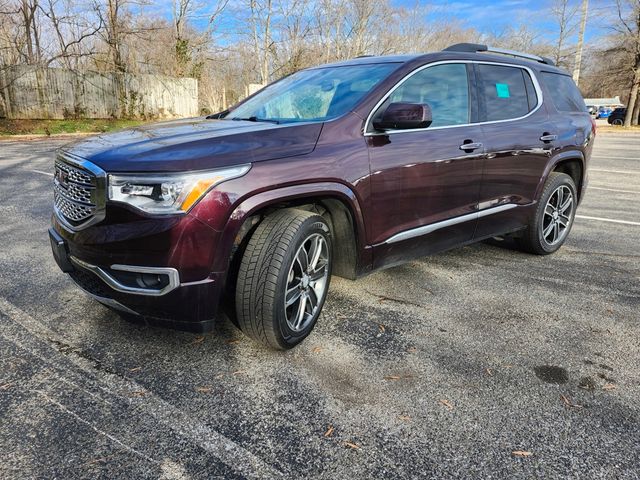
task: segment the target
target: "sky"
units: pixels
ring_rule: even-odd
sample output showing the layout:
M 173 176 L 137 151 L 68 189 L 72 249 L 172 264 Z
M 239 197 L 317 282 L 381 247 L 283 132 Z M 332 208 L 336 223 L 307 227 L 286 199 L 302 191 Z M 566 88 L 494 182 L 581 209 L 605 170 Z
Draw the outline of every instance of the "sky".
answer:
M 427 6 L 432 12 L 428 17 L 435 20 L 456 18 L 464 27 L 471 27 L 483 33 L 501 33 L 509 26 L 518 27 L 523 23 L 540 32 L 543 37 L 554 37 L 557 32 L 557 26 L 549 13 L 554 0 L 391 0 L 391 5 L 409 8 Z M 615 10 L 615 0 L 589 0 L 589 13 L 585 37 L 587 41 L 610 33 L 605 18 L 612 18 Z M 225 33 L 231 38 L 238 30 L 238 26 L 235 20 L 225 17 L 218 25 L 218 33 Z M 158 9 L 169 18 L 172 10 L 171 0 L 163 0 L 158 3 L 154 3 L 154 9 Z M 582 4 L 582 0 L 569 0 L 571 6 L 578 7 Z M 232 8 L 235 2 L 231 0 L 228 8 Z M 195 20 L 195 24 L 205 19 Z
M 554 25 L 548 14 L 554 0 L 431 0 L 422 3 L 418 0 L 393 0 L 393 4 L 409 8 L 417 4 L 424 4 L 434 6 L 437 16 L 458 18 L 465 26 L 473 27 L 482 32 L 500 32 L 510 25 L 528 24 L 539 29 L 550 36 L 554 30 Z M 590 0 L 588 21 L 585 35 L 586 39 L 607 33 L 606 25 L 603 20 L 607 13 L 613 12 L 614 0 Z M 575 6 L 581 5 L 582 0 L 571 0 L 571 4 Z

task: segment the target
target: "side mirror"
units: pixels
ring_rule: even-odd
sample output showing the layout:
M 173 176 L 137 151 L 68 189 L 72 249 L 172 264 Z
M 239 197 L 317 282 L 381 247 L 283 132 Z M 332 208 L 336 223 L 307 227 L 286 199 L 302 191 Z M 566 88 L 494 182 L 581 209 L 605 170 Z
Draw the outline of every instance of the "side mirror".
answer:
M 430 126 L 432 122 L 432 113 L 429 104 L 407 103 L 391 103 L 379 118 L 373 122 L 373 127 L 378 130 L 397 129 L 408 129 L 425 128 Z

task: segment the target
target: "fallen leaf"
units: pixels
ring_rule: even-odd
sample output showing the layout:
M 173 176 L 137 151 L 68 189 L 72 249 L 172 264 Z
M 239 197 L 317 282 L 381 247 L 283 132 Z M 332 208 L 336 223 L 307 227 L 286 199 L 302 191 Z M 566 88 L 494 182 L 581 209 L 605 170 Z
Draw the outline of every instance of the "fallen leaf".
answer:
M 602 388 L 602 390 L 608 391 L 616 389 L 616 385 L 611 383 L 606 383 Z
M 370 292 L 367 292 L 376 297 L 378 297 L 378 302 L 381 303 L 387 301 L 389 301 L 402 304 L 406 304 L 418 307 L 422 307 L 423 305 L 416 303 L 414 303 L 405 299 L 398 298 L 381 295 Z
M 581 405 L 574 404 L 568 397 L 562 394 L 560 396 L 562 400 L 568 407 L 575 408 L 583 408 L 583 406 Z
M 143 397 L 147 395 L 149 393 L 145 391 L 140 390 L 142 391 L 135 391 L 131 393 L 131 396 L 136 397 Z
M 129 372 L 133 373 L 142 370 L 142 367 L 137 367 L 129 369 Z
M 384 377 L 385 380 L 398 380 L 402 377 L 395 375 L 389 375 Z
M 345 446 L 350 448 L 353 449 L 360 449 L 360 447 L 358 444 L 346 441 L 344 443 Z
M 230 345 L 240 343 L 241 340 L 239 339 L 230 339 L 225 342 Z
M 411 417 L 407 415 L 400 415 L 397 417 L 399 420 L 406 421 L 410 421 Z
M 0 390 L 5 390 L 9 388 L 12 384 L 11 383 L 7 383 L 0 386 Z
M 246 373 L 246 370 L 239 370 L 232 372 L 232 375 L 236 375 Z
M 198 344 L 202 343 L 205 339 L 205 337 L 203 336 L 198 336 L 190 343 L 194 344 Z
M 385 331 L 385 326 L 382 324 L 380 324 L 378 325 L 380 333 L 384 333 Z
M 450 411 L 454 409 L 454 407 L 448 400 L 444 399 L 440 399 L 439 402 L 443 405 Z
M 321 347 L 317 346 L 312 349 L 313 354 L 314 353 L 319 353 L 324 349 Z
M 486 368 L 485 371 L 488 376 L 493 376 L 492 370 L 490 368 Z
M 331 425 L 330 425 L 327 430 L 324 434 L 324 437 L 329 437 L 333 434 L 334 430 L 334 427 Z
M 225 374 L 222 373 L 217 375 L 213 378 L 218 379 L 223 378 Z
M 528 451 L 518 450 L 516 450 L 512 452 L 513 457 L 514 456 L 523 457 L 528 457 L 533 455 L 533 453 Z
M 196 391 L 202 393 L 207 393 L 211 392 L 212 388 L 211 386 L 199 386 L 201 387 L 196 387 Z

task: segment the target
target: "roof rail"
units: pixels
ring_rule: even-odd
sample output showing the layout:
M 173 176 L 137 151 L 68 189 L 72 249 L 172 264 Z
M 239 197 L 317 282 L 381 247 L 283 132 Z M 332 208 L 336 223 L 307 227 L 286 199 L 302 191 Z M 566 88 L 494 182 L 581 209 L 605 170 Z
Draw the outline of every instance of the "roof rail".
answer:
M 463 43 L 457 43 L 446 48 L 442 51 L 450 51 L 471 53 L 484 52 L 501 54 L 536 61 L 545 64 L 554 66 L 554 61 L 546 57 L 510 50 L 492 47 L 483 44 Z

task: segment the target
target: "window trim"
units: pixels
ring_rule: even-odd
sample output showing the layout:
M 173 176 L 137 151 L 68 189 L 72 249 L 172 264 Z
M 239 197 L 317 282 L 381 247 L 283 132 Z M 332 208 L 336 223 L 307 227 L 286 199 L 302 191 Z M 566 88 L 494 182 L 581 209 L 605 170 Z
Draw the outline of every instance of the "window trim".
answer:
M 498 62 L 470 60 L 447 60 L 430 63 L 421 66 L 410 72 L 400 80 L 376 103 L 374 107 L 369 113 L 365 122 L 363 135 L 366 137 L 375 136 L 385 136 L 395 134 L 407 133 L 473 126 L 491 124 L 510 122 L 524 119 L 536 113 L 541 107 L 543 103 L 543 95 L 541 86 L 535 72 L 527 66 Z M 422 70 L 442 64 L 483 64 L 516 68 L 522 69 L 528 72 L 532 80 L 538 100 L 537 106 L 525 115 L 520 117 L 498 120 L 445 126 L 410 129 L 392 129 L 381 132 L 373 131 L 369 132 L 368 130 L 372 123 L 373 116 L 380 106 L 386 101 L 388 97 L 408 79 Z M 473 83 L 477 93 L 477 78 Z M 473 70 L 474 78 L 476 78 L 476 73 L 474 68 Z M 469 80 L 471 88 L 471 78 Z
M 479 90 L 480 86 L 484 84 L 483 76 L 479 68 L 475 70 L 477 82 L 479 107 L 480 113 L 479 118 L 488 118 L 487 103 L 487 99 L 484 95 L 480 95 Z M 527 108 L 529 109 L 529 99 L 527 83 L 525 77 L 526 68 L 520 68 L 520 73 L 522 77 L 526 99 Z M 515 119 L 513 118 L 505 118 L 507 119 L 495 120 L 487 120 L 482 123 L 497 122 Z M 534 86 L 534 91 L 538 99 L 538 96 L 533 83 L 533 79 L 531 75 L 528 76 L 532 79 L 532 83 Z M 508 67 L 519 67 L 521 66 L 509 65 Z M 530 114 L 537 106 L 529 110 Z M 514 118 L 523 118 L 527 115 L 519 117 Z M 503 65 L 497 65 L 501 67 Z

